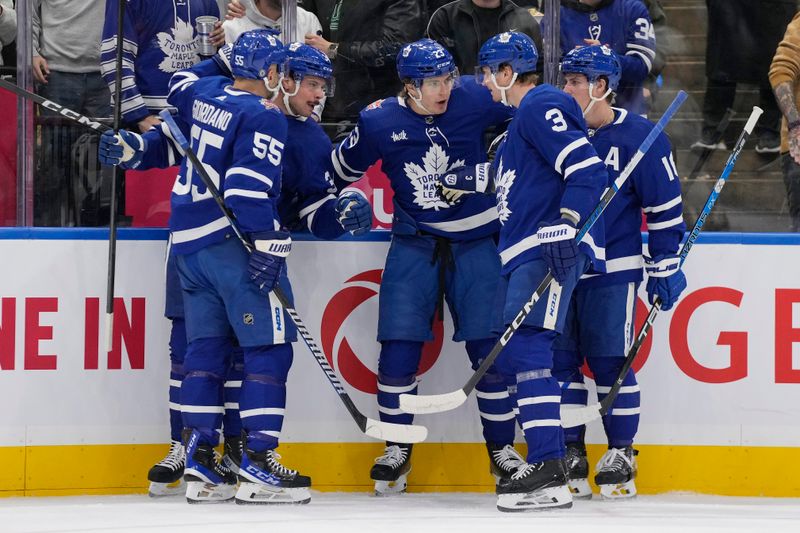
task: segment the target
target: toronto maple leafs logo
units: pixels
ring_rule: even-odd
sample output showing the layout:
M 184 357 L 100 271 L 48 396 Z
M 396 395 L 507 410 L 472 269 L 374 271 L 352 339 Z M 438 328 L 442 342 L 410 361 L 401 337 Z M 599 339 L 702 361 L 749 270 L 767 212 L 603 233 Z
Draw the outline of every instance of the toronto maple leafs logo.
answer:
M 198 48 L 198 41 L 194 34 L 192 23 L 178 19 L 174 28 L 165 32 L 159 32 L 156 37 L 159 46 L 165 57 L 159 65 L 159 69 L 163 72 L 172 73 L 184 69 L 189 68 L 199 61 Z
M 498 216 L 501 223 L 506 222 L 511 214 L 508 204 L 508 195 L 516 177 L 516 173 L 514 169 L 504 170 L 502 159 L 498 166 L 495 178 L 495 184 L 497 204 Z
M 602 30 L 602 25 L 598 24 L 597 25 L 593 25 L 588 28 L 590 39 L 597 40 L 599 41 Z
M 445 174 L 451 170 L 465 165 L 465 161 L 460 159 L 451 164 L 449 157 L 440 145 L 434 143 L 425 154 L 422 159 L 422 166 L 415 163 L 407 162 L 403 168 L 414 189 L 414 203 L 425 209 L 432 209 L 437 210 L 450 207 L 436 192 L 435 184 L 438 177 Z

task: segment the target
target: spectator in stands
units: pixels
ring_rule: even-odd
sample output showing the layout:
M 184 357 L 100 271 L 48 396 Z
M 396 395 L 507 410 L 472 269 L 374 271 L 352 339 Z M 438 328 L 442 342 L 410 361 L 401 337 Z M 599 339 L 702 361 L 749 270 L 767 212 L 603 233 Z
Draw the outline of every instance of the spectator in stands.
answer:
M 169 80 L 176 71 L 190 67 L 200 60 L 196 30 L 196 19 L 201 16 L 213 16 L 219 18 L 220 14 L 216 0 L 128 0 L 126 10 L 124 27 L 122 113 L 124 123 L 143 132 L 160 123 L 157 113 L 166 107 L 167 88 Z M 101 49 L 101 71 L 113 94 L 115 79 L 115 68 L 118 0 L 106 0 L 105 23 L 103 27 Z
M 275 29 L 281 32 L 282 14 L 282 0 L 232 0 L 228 8 L 228 19 L 223 24 L 226 42 L 233 43 L 240 34 L 249 30 L 262 28 Z M 303 8 L 298 7 L 294 40 L 302 41 L 307 34 L 314 35 L 322 35 L 322 28 L 316 16 Z M 282 32 L 279 38 L 285 43 L 290 42 Z
M 8 45 L 15 41 L 17 29 L 16 16 L 13 0 L 0 0 L 0 50 L 4 46 Z M 0 66 L 2 66 L 2 60 L 0 57 Z
M 644 96 L 643 85 L 652 69 L 655 56 L 655 33 L 646 6 L 639 0 L 561 0 L 560 31 L 560 42 L 562 54 L 578 46 L 602 44 L 607 46 L 617 53 L 622 67 L 622 75 L 616 95 L 615 105 L 639 114 L 645 114 L 647 110 Z
M 533 39 L 538 50 L 542 51 L 542 39 L 539 25 L 528 10 L 520 7 L 512 0 L 457 0 L 447 3 L 433 12 L 427 27 L 427 35 L 441 44 L 452 54 L 461 73 L 472 75 L 477 64 L 477 55 L 482 44 L 492 36 L 507 31 L 515 31 L 527 34 Z M 537 70 L 541 70 L 541 64 L 544 54 L 540 53 L 540 64 Z
M 706 51 L 706 69 L 707 85 L 703 105 L 703 125 L 700 139 L 692 145 L 692 149 L 727 149 L 724 142 L 713 143 L 714 131 L 728 108 L 733 107 L 737 83 L 749 83 L 758 85 L 760 94 L 759 106 L 765 111 L 756 129 L 757 139 L 756 152 L 763 154 L 777 154 L 780 149 L 779 123 L 780 113 L 769 83 L 768 72 L 770 61 L 783 33 L 797 8 L 797 0 L 762 0 L 755 5 L 751 0 L 706 0 L 708 11 L 708 35 Z
M 355 119 L 362 108 L 374 101 L 396 93 L 402 88 L 396 73 L 395 59 L 402 45 L 416 40 L 422 35 L 423 25 L 419 0 L 373 0 L 368 2 L 355 0 L 298 0 L 298 5 L 316 14 L 322 25 L 322 35 L 306 35 L 305 42 L 327 54 L 334 61 L 335 95 L 328 99 L 323 117 L 325 121 L 335 122 Z
M 100 73 L 100 42 L 105 6 L 95 0 L 34 0 L 32 4 L 33 53 L 32 68 L 39 95 L 92 118 L 108 118 L 111 114 L 109 90 Z M 36 160 L 37 170 L 34 186 L 34 223 L 41 226 L 94 225 L 99 223 L 98 207 L 83 184 L 88 172 L 98 177 L 100 169 L 95 157 L 85 158 L 90 168 L 73 169 L 73 155 L 96 145 L 96 136 L 60 118 L 58 114 L 42 107 L 40 111 L 43 120 L 41 142 Z
M 789 24 L 782 40 L 779 44 L 769 70 L 769 79 L 779 107 L 784 117 L 781 132 L 781 142 L 782 164 L 791 220 L 791 231 L 796 232 L 800 231 L 800 112 L 798 112 L 798 102 L 800 98 L 800 13 L 797 13 Z

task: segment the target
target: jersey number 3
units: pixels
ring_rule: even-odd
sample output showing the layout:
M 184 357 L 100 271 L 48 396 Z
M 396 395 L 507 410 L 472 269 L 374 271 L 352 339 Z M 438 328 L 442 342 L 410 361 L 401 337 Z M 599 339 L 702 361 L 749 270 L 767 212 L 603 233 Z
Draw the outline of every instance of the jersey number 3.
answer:
M 552 130 L 557 132 L 561 132 L 566 131 L 568 127 L 566 122 L 561 111 L 556 108 L 552 108 L 545 113 L 545 119 L 553 123 Z

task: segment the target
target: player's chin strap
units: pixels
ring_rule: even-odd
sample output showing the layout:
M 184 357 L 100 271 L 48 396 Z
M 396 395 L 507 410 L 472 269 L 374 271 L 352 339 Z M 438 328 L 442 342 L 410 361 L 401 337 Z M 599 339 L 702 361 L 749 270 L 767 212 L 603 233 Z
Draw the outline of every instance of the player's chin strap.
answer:
M 605 100 L 612 92 L 610 86 L 607 90 L 602 96 L 597 98 L 593 96 L 594 82 L 589 82 L 589 94 L 590 102 L 582 113 L 584 118 L 587 116 L 595 104 L 600 101 Z
M 412 99 L 412 100 L 424 113 L 430 115 L 434 115 L 423 105 L 421 96 L 422 90 L 422 83 L 420 82 L 419 86 L 415 81 L 414 85 L 420 95 L 419 99 L 416 97 L 408 90 L 408 97 Z
M 496 78 L 496 73 L 492 71 L 491 76 L 492 82 L 497 89 L 501 92 L 501 103 L 507 106 L 510 106 L 507 99 L 507 92 L 513 85 L 518 77 L 518 73 L 516 72 L 513 73 L 510 83 L 506 86 L 501 86 L 497 83 Z
M 274 101 L 282 94 L 282 100 L 287 114 L 292 117 L 296 118 L 300 116 L 292 108 L 289 99 L 294 96 L 299 92 L 300 85 L 300 81 L 295 80 L 295 90 L 290 93 L 286 91 L 282 82 L 285 79 L 281 73 L 279 84 L 275 90 L 275 96 L 271 99 Z

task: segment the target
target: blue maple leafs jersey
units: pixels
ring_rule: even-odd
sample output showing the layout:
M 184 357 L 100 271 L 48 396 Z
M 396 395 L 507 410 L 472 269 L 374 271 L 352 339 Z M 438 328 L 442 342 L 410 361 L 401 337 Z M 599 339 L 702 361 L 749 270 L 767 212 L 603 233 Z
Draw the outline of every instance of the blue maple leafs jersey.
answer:
M 540 256 L 537 229 L 544 224 L 561 218 L 561 208 L 570 210 L 580 215 L 579 227 L 597 205 L 608 178 L 605 167 L 587 138 L 587 133 L 581 110 L 572 97 L 549 85 L 542 84 L 529 91 L 523 98 L 515 116 L 508 127 L 508 136 L 498 151 L 495 161 L 495 184 L 497 208 L 502 227 L 498 247 L 505 274 L 517 266 Z M 597 222 L 579 246 L 591 258 L 593 271 L 603 272 L 605 255 L 603 224 Z
M 274 230 L 280 228 L 275 205 L 281 186 L 281 166 L 287 131 L 286 119 L 278 108 L 266 99 L 250 93 L 234 89 L 229 78 L 220 76 L 200 79 L 182 79 L 174 85 L 169 97 L 169 104 L 177 108 L 182 117 L 191 116 L 191 146 L 220 191 L 226 205 L 234 214 L 242 231 L 246 234 Z M 180 254 L 190 253 L 209 245 L 223 240 L 230 231 L 229 224 L 188 159 L 183 161 L 172 192 L 170 226 L 174 253 Z
M 637 114 L 643 114 L 647 112 L 643 94 L 643 83 L 652 68 L 652 63 L 655 57 L 655 33 L 647 9 L 640 0 L 608 0 L 594 7 L 572 0 L 562 3 L 560 26 L 560 43 L 563 54 L 577 46 L 585 46 L 584 39 L 593 39 L 608 46 L 618 54 L 622 68 L 622 74 L 617 93 L 615 104 Z
M 683 218 L 680 182 L 667 135 L 661 133 L 605 210 L 601 220 L 605 226 L 606 252 L 606 275 L 588 276 L 581 283 L 591 286 L 604 286 L 618 283 L 642 281 L 642 240 L 640 231 L 643 211 L 646 217 L 649 237 L 648 248 L 650 256 L 676 253 L 686 228 Z M 596 130 L 590 139 L 600 158 L 604 159 L 608 172 L 609 185 L 615 180 L 635 154 L 641 143 L 655 126 L 644 118 L 621 109 L 614 109 L 615 121 Z
M 195 25 L 198 16 L 220 16 L 216 0 L 127 0 L 123 30 L 122 112 L 125 123 L 134 123 L 167 107 L 168 84 L 171 77 L 177 71 L 188 68 L 200 60 Z M 101 71 L 113 95 L 115 79 L 118 0 L 106 0 L 106 10 L 101 47 Z
M 492 198 L 485 195 L 470 195 L 452 207 L 438 196 L 435 187 L 436 178 L 454 168 L 486 161 L 483 133 L 488 127 L 502 124 L 514 116 L 512 108 L 493 102 L 489 91 L 475 82 L 474 78 L 465 78 L 452 90 L 446 113 L 432 116 L 420 115 L 410 109 L 402 96 L 376 101 L 361 112 L 356 128 L 332 153 L 333 165 L 338 178 L 350 182 L 358 180 L 373 163 L 382 159 L 382 169 L 388 177 L 394 192 L 393 232 L 411 228 L 455 240 L 469 240 L 491 235 L 499 229 L 496 210 Z

